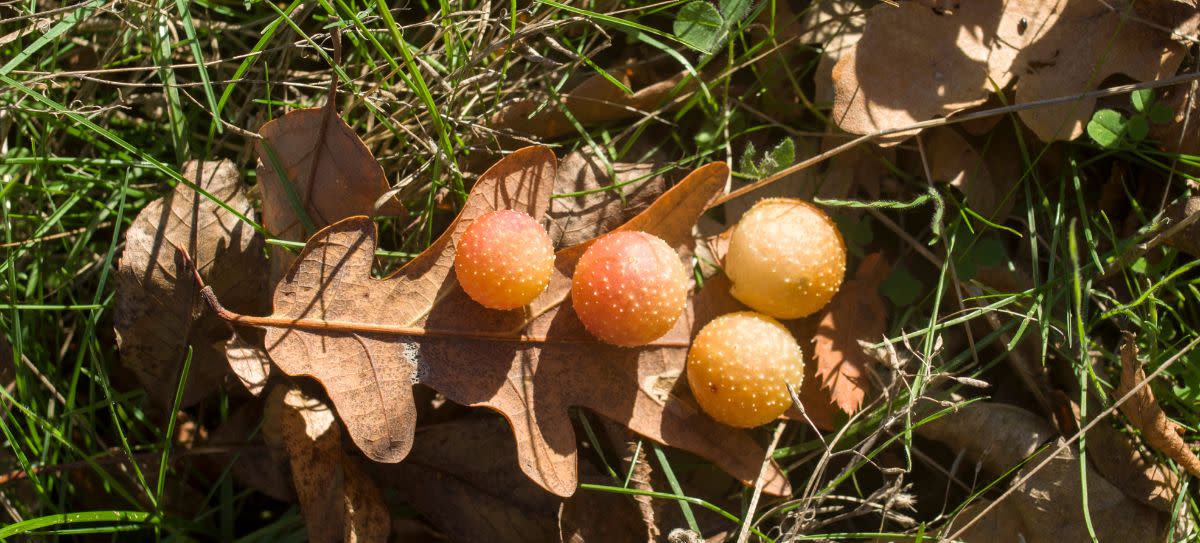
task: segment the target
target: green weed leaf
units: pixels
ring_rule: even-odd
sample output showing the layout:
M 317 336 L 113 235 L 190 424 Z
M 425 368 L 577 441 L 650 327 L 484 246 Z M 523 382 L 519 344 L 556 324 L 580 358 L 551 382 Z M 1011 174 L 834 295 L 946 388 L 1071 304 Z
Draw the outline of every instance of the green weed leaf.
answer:
M 1119 112 L 1109 109 L 1103 109 L 1095 112 L 1086 129 L 1089 136 L 1099 145 L 1106 148 L 1113 148 L 1118 144 L 1125 130 L 1126 121 Z
M 1174 111 L 1171 107 L 1161 103 L 1155 103 L 1151 108 L 1148 115 L 1150 121 L 1156 124 L 1165 124 L 1171 122 L 1174 116 Z
M 724 20 L 715 7 L 706 1 L 698 0 L 685 5 L 680 11 L 673 25 L 674 32 L 680 41 L 702 52 L 711 53 L 722 40 L 725 33 Z
M 880 291 L 897 307 L 907 307 L 914 304 L 923 290 L 923 284 L 905 267 L 901 265 L 896 265 L 888 277 L 881 286 Z
M 1149 121 L 1145 115 L 1135 115 L 1129 119 L 1125 127 L 1126 133 L 1132 141 L 1139 142 L 1145 139 L 1149 131 Z
M 738 163 L 740 171 L 748 173 L 757 176 L 757 166 L 755 165 L 755 161 L 757 150 L 753 142 L 748 142 Z
M 763 163 L 760 169 L 767 175 L 775 173 L 791 165 L 795 162 L 795 144 L 791 138 L 785 138 L 774 148 L 768 151 L 764 157 Z
M 749 0 L 721 0 L 719 3 L 719 11 L 727 30 L 731 28 L 744 19 L 750 11 L 752 2 Z
M 1137 112 L 1145 113 L 1149 111 L 1154 101 L 1153 91 L 1150 89 L 1141 89 L 1131 93 L 1130 99 Z

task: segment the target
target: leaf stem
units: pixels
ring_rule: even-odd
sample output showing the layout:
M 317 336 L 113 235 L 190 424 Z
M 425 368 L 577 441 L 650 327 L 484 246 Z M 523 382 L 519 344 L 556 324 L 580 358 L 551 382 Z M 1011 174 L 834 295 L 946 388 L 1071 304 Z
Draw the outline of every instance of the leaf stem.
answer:
M 245 315 L 229 310 L 222 305 L 212 288 L 204 283 L 190 256 L 183 248 L 177 248 L 177 252 L 184 261 L 186 267 L 191 270 L 194 280 L 201 286 L 200 295 L 218 317 L 230 323 L 267 328 L 279 328 L 346 333 L 368 333 L 423 337 L 446 337 L 529 343 L 582 344 L 596 344 L 598 340 L 590 338 L 552 338 L 542 335 L 533 335 L 503 331 L 473 330 L 441 330 L 417 326 L 304 318 L 295 318 Z M 658 340 L 644 347 L 688 347 L 691 343 L 686 340 Z

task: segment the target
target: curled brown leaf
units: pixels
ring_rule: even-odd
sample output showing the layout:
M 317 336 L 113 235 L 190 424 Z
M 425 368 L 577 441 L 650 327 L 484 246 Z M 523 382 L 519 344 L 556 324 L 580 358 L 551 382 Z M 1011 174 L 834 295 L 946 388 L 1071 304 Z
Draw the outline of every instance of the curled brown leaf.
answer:
M 296 241 L 304 240 L 316 230 L 347 217 L 359 215 L 396 215 L 404 213 L 402 206 L 394 200 L 386 200 L 378 211 L 375 204 L 390 189 L 383 170 L 363 142 L 339 115 L 331 101 L 321 108 L 295 110 L 265 124 L 258 131 L 263 137 L 254 144 L 259 160 L 257 171 L 262 197 L 264 227 L 278 238 Z M 275 283 L 296 257 L 281 246 L 271 249 L 271 284 Z
M 233 373 L 251 395 L 256 396 L 261 394 L 270 376 L 271 363 L 260 338 L 254 342 L 244 339 L 243 333 L 235 332 L 226 343 L 224 348 L 226 357 Z M 262 335 L 254 333 L 253 337 L 258 338 Z
M 1127 416 L 1131 425 L 1141 431 L 1146 441 L 1150 446 L 1174 460 L 1185 470 L 1194 476 L 1200 476 L 1200 459 L 1192 451 L 1182 436 L 1183 428 L 1169 419 L 1158 404 L 1153 393 L 1146 382 L 1146 375 L 1137 357 L 1137 346 L 1133 336 L 1127 333 L 1123 339 L 1120 355 L 1122 366 L 1121 378 L 1115 393 L 1118 398 L 1123 397 L 1132 392 L 1132 396 L 1120 406 L 1120 410 Z

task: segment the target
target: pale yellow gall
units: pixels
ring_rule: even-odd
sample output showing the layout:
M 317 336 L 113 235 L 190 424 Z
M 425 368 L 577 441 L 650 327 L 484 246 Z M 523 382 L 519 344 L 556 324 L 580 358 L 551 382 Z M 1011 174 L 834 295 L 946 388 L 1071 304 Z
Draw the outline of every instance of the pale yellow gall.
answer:
M 731 294 L 752 309 L 780 319 L 800 318 L 815 313 L 829 302 L 842 284 L 846 263 L 846 249 L 842 236 L 833 222 L 823 211 L 800 199 L 772 198 L 759 201 L 742 218 L 733 231 L 725 261 L 725 271 L 732 283 Z

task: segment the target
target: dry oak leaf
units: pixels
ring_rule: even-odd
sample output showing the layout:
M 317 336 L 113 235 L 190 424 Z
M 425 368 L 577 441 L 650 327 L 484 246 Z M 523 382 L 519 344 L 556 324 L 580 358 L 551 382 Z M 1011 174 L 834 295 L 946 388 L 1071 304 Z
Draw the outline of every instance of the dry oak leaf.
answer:
M 577 487 L 577 446 L 567 408 L 586 407 L 656 441 L 700 454 L 748 485 L 756 479 L 764 450 L 746 433 L 718 424 L 703 414 L 680 381 L 692 331 L 708 320 L 699 301 L 664 338 L 640 348 L 621 348 L 603 344 L 587 333 L 569 306 L 570 275 L 588 243 L 563 249 L 556 255 L 556 271 L 546 292 L 526 308 L 510 311 L 488 310 L 470 300 L 457 285 L 452 272 L 455 241 L 478 215 L 496 209 L 517 209 L 539 218 L 546 216 L 555 174 L 555 156 L 546 147 L 529 147 L 505 157 L 480 177 L 459 216 L 428 249 L 387 279 L 370 277 L 377 230 L 367 217 L 341 220 L 312 237 L 295 265 L 275 289 L 273 317 L 255 321 L 268 326 L 266 344 L 273 362 L 288 375 L 313 375 L 325 387 L 352 439 L 368 458 L 380 462 L 399 462 L 412 447 L 415 420 L 412 383 L 420 381 L 458 404 L 489 407 L 503 414 L 513 427 L 521 469 L 539 485 L 560 496 L 570 496 Z M 682 253 L 692 249 L 692 227 L 708 201 L 722 188 L 730 171 L 718 162 L 696 170 L 640 214 L 619 228 L 654 233 Z M 775 495 L 790 489 L 780 469 L 772 464 L 765 490 Z
M 150 203 L 139 213 L 126 232 L 125 247 L 118 264 L 114 326 L 123 364 L 134 372 L 152 400 L 161 407 L 171 405 L 189 345 L 194 353 L 182 405 L 191 405 L 215 389 L 230 369 L 224 342 L 232 336 L 229 325 L 204 310 L 194 283 L 180 280 L 191 275 L 176 253 L 176 247 L 188 250 L 206 283 L 234 310 L 252 312 L 266 310 L 268 301 L 265 277 L 257 271 L 265 268 L 262 236 L 233 213 L 180 182 L 167 196 Z M 250 217 L 254 216 L 233 162 L 225 161 L 188 161 L 184 166 L 182 175 L 233 209 Z
M 975 402 L 945 416 L 930 421 L 916 428 L 916 433 L 922 437 L 944 443 L 956 452 L 962 452 L 973 462 L 977 462 L 985 471 L 995 474 L 1002 474 L 1032 455 L 1041 446 L 1055 437 L 1055 429 L 1047 422 L 1030 411 L 1007 404 L 984 402 Z
M 368 470 L 453 542 L 517 543 L 556 541 L 555 517 L 560 500 L 534 484 L 519 470 L 511 432 L 502 418 L 490 414 L 486 416 L 468 416 L 445 423 L 422 426 L 411 453 L 403 462 L 395 464 L 372 464 Z
M 1200 459 L 1192 451 L 1182 437 L 1183 427 L 1168 418 L 1157 402 L 1152 391 L 1147 384 L 1138 388 L 1128 400 L 1121 404 L 1120 409 L 1126 416 L 1132 426 L 1140 430 L 1150 446 L 1166 455 L 1176 462 L 1191 475 L 1200 477 Z M 1137 347 L 1132 334 L 1126 332 L 1120 351 L 1122 369 L 1120 381 L 1114 393 L 1117 398 L 1121 398 L 1146 381 L 1146 375 L 1137 356 Z
M 1092 0 L 983 0 L 960 3 L 952 13 L 940 13 L 914 2 L 902 2 L 895 6 L 881 4 L 870 10 L 862 39 L 834 67 L 835 100 L 832 117 L 839 126 L 850 133 L 867 134 L 950 114 L 985 102 L 993 91 L 1015 82 L 1015 103 L 1023 104 L 1092 90 L 1110 75 L 1123 74 L 1141 82 L 1173 76 L 1187 50 L 1167 32 L 1122 16 L 1128 2 L 1105 3 Z M 1042 141 L 1069 140 L 1079 136 L 1091 115 L 1096 99 L 1080 99 L 1069 103 L 1019 111 L 1020 118 Z M 913 134 L 906 132 L 886 139 L 893 144 Z
M 585 126 L 607 123 L 644 116 L 651 113 L 669 98 L 685 96 L 695 88 L 694 80 L 685 84 L 688 72 L 680 72 L 662 80 L 655 78 L 653 72 L 641 66 L 631 65 L 624 68 L 609 70 L 609 74 L 631 90 L 643 85 L 629 94 L 599 74 L 592 74 L 562 96 L 562 106 L 576 121 Z M 492 128 L 509 130 L 539 139 L 553 139 L 574 133 L 576 128 L 563 111 L 553 103 L 545 104 L 543 100 L 525 99 L 507 105 L 492 116 L 489 122 Z
M 1174 507 L 1180 484 L 1180 476 L 1167 466 L 1159 463 L 1152 456 L 1148 457 L 1137 448 L 1129 437 L 1110 425 L 1101 423 L 1087 431 L 1087 458 L 1096 468 L 1099 473 L 1130 497 L 1164 513 L 1170 513 Z
M 263 226 L 277 238 L 297 241 L 305 239 L 316 230 L 347 217 L 361 215 L 398 215 L 404 212 L 403 207 L 393 199 L 387 199 L 377 211 L 376 203 L 390 188 L 382 168 L 362 141 L 339 115 L 332 97 L 324 107 L 295 110 L 265 124 L 258 130 L 262 138 L 255 142 L 255 151 L 259 159 L 257 170 L 262 198 Z M 271 247 L 271 284 L 275 284 L 295 259 L 295 254 L 282 247 Z M 281 180 L 279 172 L 287 178 Z
M 309 540 L 318 543 L 356 542 L 360 543 L 385 542 L 390 531 L 390 517 L 373 479 L 347 456 L 341 445 L 341 431 L 333 411 L 318 399 L 308 396 L 300 390 L 279 385 L 272 389 L 268 399 L 270 417 L 263 425 L 278 426 L 291 468 L 293 482 L 308 529 Z
M 556 247 L 562 247 L 579 244 L 615 228 L 646 208 L 668 188 L 667 180 L 661 175 L 654 175 L 655 167 L 651 164 L 629 163 L 612 163 L 614 178 L 608 180 L 605 166 L 591 150 L 580 150 L 567 155 L 559 162 L 553 191 L 555 195 L 583 193 L 574 196 L 552 198 L 548 215 L 551 219 L 549 234 Z M 601 189 L 626 182 L 632 184 L 609 190 Z
M 890 272 L 890 266 L 879 252 L 866 256 L 860 264 L 853 279 L 847 281 L 822 312 L 812 346 L 816 377 L 833 402 L 846 414 L 856 413 L 870 388 L 868 366 L 872 360 L 864 351 L 858 341 L 875 342 L 882 338 L 886 330 L 887 309 L 877 290 Z
M 1049 440 L 1051 446 L 1031 458 L 1017 474 L 1018 479 L 1032 473 L 1014 492 L 985 514 L 982 506 L 965 509 L 942 533 L 970 543 L 1023 540 L 1029 543 L 1054 543 L 1090 540 L 1083 517 L 1083 497 L 1080 482 L 1080 458 L 1070 447 L 1059 449 L 1062 444 L 1053 427 L 1035 414 L 1015 406 L 986 402 L 975 402 L 916 428 L 917 435 L 945 443 L 956 452 L 961 451 L 971 464 L 976 462 L 991 476 L 1000 476 L 1036 452 Z M 1131 499 L 1089 465 L 1086 469 L 1089 508 L 1092 524 L 1100 541 L 1160 541 L 1164 525 L 1157 511 Z M 1006 528 L 1008 538 L 998 539 L 978 523 Z M 1055 458 L 1037 472 L 1032 472 L 1049 453 Z M 975 520 L 981 513 L 985 515 L 963 533 L 957 534 L 958 529 Z
M 819 104 L 828 104 L 834 101 L 835 94 L 833 80 L 833 68 L 843 55 L 851 51 L 862 35 L 866 20 L 866 14 L 859 2 L 848 0 L 819 0 L 803 13 L 802 22 L 791 26 L 801 43 L 819 44 L 821 48 L 820 58 L 813 75 L 814 85 L 814 101 Z M 791 11 L 788 2 L 780 2 L 778 12 Z M 782 17 L 792 14 L 786 13 Z

